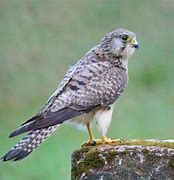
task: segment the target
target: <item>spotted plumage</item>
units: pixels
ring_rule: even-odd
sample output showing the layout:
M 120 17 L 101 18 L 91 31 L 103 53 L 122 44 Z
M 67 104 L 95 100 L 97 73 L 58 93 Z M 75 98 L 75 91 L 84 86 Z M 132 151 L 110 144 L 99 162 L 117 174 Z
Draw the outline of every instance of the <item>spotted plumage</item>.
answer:
M 16 161 L 22 159 L 28 155 L 40 144 L 56 130 L 59 125 L 54 125 L 56 126 L 51 126 L 47 128 L 40 129 L 29 132 L 27 136 L 26 136 L 10 150 L 6 155 L 6 159 L 3 159 L 7 161 L 10 160 Z
M 16 161 L 22 159 L 32 152 L 35 148 L 57 129 L 59 125 L 66 121 L 84 124 L 87 126 L 90 136 L 90 142 L 94 140 L 94 138 L 90 129 L 90 124 L 93 119 L 96 119 L 97 125 L 99 130 L 102 135 L 102 141 L 103 143 L 107 141 L 106 134 L 111 121 L 113 106 L 115 102 L 124 90 L 128 82 L 128 58 L 134 53 L 134 49 L 138 47 L 138 44 L 134 33 L 124 29 L 116 29 L 105 36 L 98 45 L 93 48 L 81 59 L 73 66 L 68 71 L 62 81 L 46 104 L 35 116 L 23 123 L 21 127 L 9 135 L 12 137 L 28 131 L 30 133 L 25 137 L 14 147 L 6 154 L 1 159 L 4 161 L 12 160 Z

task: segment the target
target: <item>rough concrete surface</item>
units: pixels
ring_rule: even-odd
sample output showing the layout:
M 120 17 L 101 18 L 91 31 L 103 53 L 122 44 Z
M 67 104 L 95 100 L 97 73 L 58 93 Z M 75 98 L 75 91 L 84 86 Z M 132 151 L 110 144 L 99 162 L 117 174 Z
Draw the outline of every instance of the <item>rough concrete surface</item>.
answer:
M 155 180 L 174 180 L 174 143 L 166 141 L 136 141 L 130 141 L 136 143 L 132 143 L 128 142 L 115 145 L 107 145 L 95 146 L 83 147 L 79 150 L 74 151 L 72 155 L 72 162 L 71 179 L 74 180 L 121 180 Z

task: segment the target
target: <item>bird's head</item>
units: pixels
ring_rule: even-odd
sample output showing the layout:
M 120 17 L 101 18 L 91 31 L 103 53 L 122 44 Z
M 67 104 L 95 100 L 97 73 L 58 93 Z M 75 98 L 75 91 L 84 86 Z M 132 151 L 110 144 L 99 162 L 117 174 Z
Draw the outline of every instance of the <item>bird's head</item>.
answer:
M 125 29 L 117 29 L 109 33 L 102 39 L 101 44 L 102 47 L 107 49 L 111 54 L 115 56 L 122 57 L 122 59 L 126 59 L 126 60 L 133 54 L 135 49 L 138 49 L 138 43 L 136 39 L 136 37 L 134 33 Z

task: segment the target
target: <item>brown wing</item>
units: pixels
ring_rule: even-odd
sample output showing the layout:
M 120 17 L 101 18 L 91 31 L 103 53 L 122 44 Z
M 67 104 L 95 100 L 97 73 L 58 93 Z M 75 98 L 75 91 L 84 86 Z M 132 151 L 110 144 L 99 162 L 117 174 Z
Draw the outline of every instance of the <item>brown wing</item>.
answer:
M 117 67 L 111 67 L 105 62 L 99 62 L 93 61 L 93 63 L 83 64 L 78 70 L 74 72 L 71 79 L 70 79 L 64 84 L 66 84 L 62 89 L 62 91 L 58 93 L 57 98 L 56 95 L 52 96 L 53 102 L 49 101 L 50 105 L 46 108 L 39 114 L 29 120 L 22 125 L 22 127 L 12 133 L 10 136 L 11 137 L 15 136 L 28 131 L 34 130 L 51 126 L 61 123 L 76 116 L 86 113 L 90 112 L 94 108 L 98 106 L 108 106 L 114 103 L 114 102 L 119 96 L 121 94 L 127 83 L 127 76 L 126 71 Z
M 48 127 L 53 126 L 57 124 L 60 124 L 65 121 L 74 117 L 82 114 L 85 113 L 89 112 L 91 109 L 92 108 L 87 108 L 83 110 L 78 110 L 67 107 L 61 109 L 60 110 L 55 112 L 51 112 L 50 110 L 42 116 L 38 117 L 33 117 L 28 124 L 27 122 L 23 124 L 24 125 L 10 134 L 9 137 L 13 137 L 28 131 L 35 130 Z

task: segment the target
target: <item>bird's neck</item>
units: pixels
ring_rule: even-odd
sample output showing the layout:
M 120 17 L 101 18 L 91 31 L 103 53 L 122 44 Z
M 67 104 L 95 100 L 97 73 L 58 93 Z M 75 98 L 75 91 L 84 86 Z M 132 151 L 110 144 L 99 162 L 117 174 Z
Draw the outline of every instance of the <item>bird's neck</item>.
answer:
M 126 59 L 121 55 L 117 56 L 119 55 L 113 54 L 113 53 L 109 51 L 109 49 L 105 47 L 105 48 L 98 46 L 99 47 L 94 47 L 96 48 L 92 49 L 93 54 L 94 53 L 95 58 L 99 61 L 106 61 L 108 62 L 113 66 L 121 68 L 127 71 L 128 71 L 128 60 Z
M 114 59 L 110 59 L 110 62 L 113 66 L 118 67 L 127 71 L 128 71 L 128 60 L 122 59 L 123 58 L 117 56 L 117 57 L 112 58 Z

